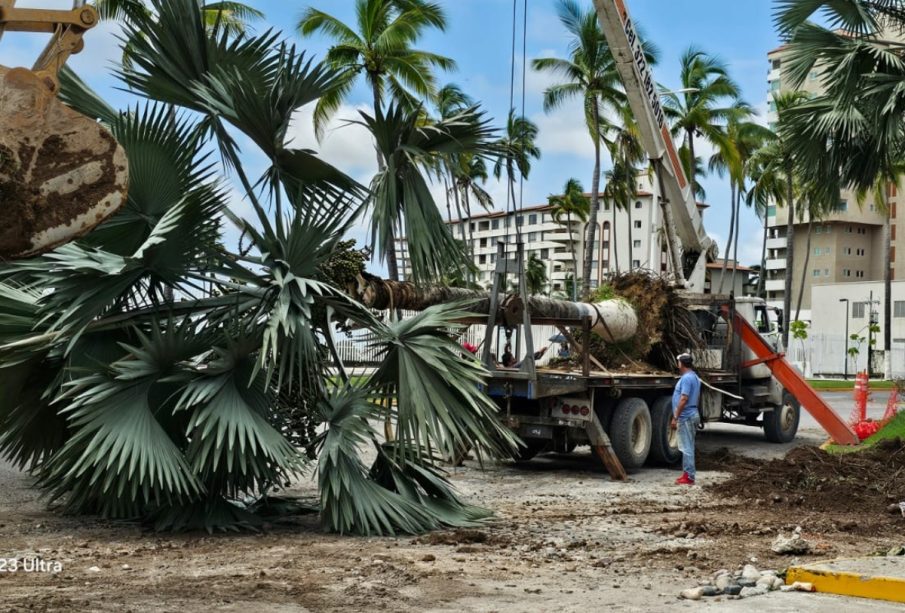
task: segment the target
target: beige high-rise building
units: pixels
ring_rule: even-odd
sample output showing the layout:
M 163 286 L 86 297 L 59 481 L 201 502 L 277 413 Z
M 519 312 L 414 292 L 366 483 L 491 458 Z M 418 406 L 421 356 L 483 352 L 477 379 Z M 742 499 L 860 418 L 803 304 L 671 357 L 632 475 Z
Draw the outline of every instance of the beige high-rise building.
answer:
M 871 194 L 862 202 L 849 190 L 842 190 L 837 208 L 823 218 L 812 223 L 809 244 L 807 216 L 795 223 L 792 301 L 793 317 L 801 294 L 801 320 L 811 320 L 811 288 L 818 285 L 883 280 L 883 228 L 885 217 L 878 209 Z M 768 208 L 766 252 L 766 288 L 768 302 L 774 306 L 782 306 L 785 290 L 785 278 L 788 273 L 786 258 L 786 242 L 788 206 L 772 206 Z M 768 52 L 768 108 L 767 119 L 771 128 L 775 128 L 778 116 L 772 94 L 792 91 L 783 81 L 782 63 L 787 51 L 784 46 Z M 898 192 L 905 189 L 905 181 L 899 185 L 888 185 L 886 194 L 890 209 L 892 244 L 890 256 L 893 278 L 905 278 L 905 261 L 897 260 L 896 255 L 905 239 L 897 229 L 897 216 Z M 812 71 L 799 89 L 816 95 L 822 92 L 819 70 Z M 889 38 L 901 38 L 901 34 Z

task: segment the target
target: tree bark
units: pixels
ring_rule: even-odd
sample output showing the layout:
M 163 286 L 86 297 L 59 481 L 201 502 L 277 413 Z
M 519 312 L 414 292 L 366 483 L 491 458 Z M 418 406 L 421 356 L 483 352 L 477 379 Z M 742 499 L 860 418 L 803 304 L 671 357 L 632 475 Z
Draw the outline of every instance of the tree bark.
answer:
M 569 239 L 569 248 L 572 255 L 573 264 L 572 283 L 572 300 L 577 301 L 578 276 L 577 265 L 578 258 L 577 257 L 577 253 L 574 247 L 571 220 L 571 212 L 567 212 L 567 228 Z
M 812 232 L 812 226 L 813 220 L 809 217 L 807 230 L 806 251 L 802 275 L 799 287 L 799 292 L 796 303 L 796 308 L 795 321 L 799 320 L 801 307 L 807 276 L 807 270 L 811 254 L 810 251 Z
M 763 232 L 762 247 L 760 263 L 760 273 L 758 281 L 757 296 L 765 299 L 766 266 L 766 247 L 768 236 L 768 218 L 767 211 L 765 211 Z
M 488 314 L 490 309 L 490 295 L 487 291 L 445 287 L 419 287 L 407 282 L 395 282 L 368 275 L 359 277 L 357 288 L 350 288 L 355 297 L 367 307 L 379 310 L 399 309 L 421 311 L 433 306 L 455 302 L 467 302 L 467 312 L 475 314 Z M 592 317 L 592 330 L 609 342 L 618 342 L 633 337 L 637 331 L 637 317 L 632 307 L 624 300 L 617 298 L 592 304 L 563 300 L 558 300 L 540 296 L 529 296 L 526 302 L 531 314 L 535 318 L 570 319 L 579 320 L 587 316 Z M 503 303 L 502 295 L 499 303 Z M 500 311 L 505 311 L 505 305 Z
M 740 218 L 741 192 L 741 186 L 737 186 L 736 190 L 734 210 L 735 221 L 734 234 L 732 274 L 731 275 L 731 286 L 733 293 L 735 288 L 735 283 L 738 265 L 738 245 L 740 234 Z
M 795 210 L 794 197 L 793 168 L 791 162 L 786 162 L 787 186 L 786 202 L 788 211 L 786 246 L 786 273 L 784 283 L 783 313 L 784 321 L 782 336 L 783 347 L 787 348 L 789 344 L 789 327 L 791 315 L 791 306 L 794 268 L 794 228 Z
M 730 178 L 730 226 L 725 250 L 721 267 L 721 271 L 720 282 L 718 286 L 717 294 L 722 294 L 728 265 L 729 253 L 731 248 L 735 230 L 736 214 L 736 209 L 735 205 L 736 197 L 736 188 L 735 181 Z
M 880 210 L 885 212 L 884 235 L 884 256 L 883 260 L 884 272 L 884 319 L 883 330 L 884 352 L 884 379 L 888 380 L 892 379 L 892 340 L 891 335 L 892 313 L 891 280 L 892 282 L 891 257 L 891 218 L 889 206 L 886 200 L 886 184 L 879 189 L 881 202 Z
M 591 188 L 590 222 L 587 229 L 584 259 L 583 282 L 583 295 L 590 295 L 591 272 L 597 227 L 597 219 L 599 211 L 599 192 L 601 156 L 599 132 L 599 111 L 595 97 L 592 114 L 593 122 L 592 128 L 594 143 L 595 163 L 592 177 Z M 598 261 L 598 274 L 603 261 Z
M 696 199 L 698 190 L 696 175 L 696 162 L 694 142 L 694 131 L 691 129 L 687 129 L 686 133 L 688 141 L 690 161 L 689 163 L 690 175 L 688 179 L 692 192 L 692 197 Z
M 617 214 L 616 216 L 617 206 L 615 198 L 611 197 L 610 202 L 612 209 L 612 226 L 610 234 L 610 251 L 613 257 L 614 270 L 616 274 L 620 274 L 619 265 L 617 237 L 617 232 L 616 228 L 617 224 Z

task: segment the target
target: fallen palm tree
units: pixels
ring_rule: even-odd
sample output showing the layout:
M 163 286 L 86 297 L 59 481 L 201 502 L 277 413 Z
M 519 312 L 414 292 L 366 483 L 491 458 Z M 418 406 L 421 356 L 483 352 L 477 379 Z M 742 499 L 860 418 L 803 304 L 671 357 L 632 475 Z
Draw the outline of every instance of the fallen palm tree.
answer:
M 638 271 L 614 277 L 587 302 L 576 302 L 529 295 L 527 305 L 533 320 L 551 320 L 576 321 L 590 316 L 593 335 L 589 351 L 599 363 L 609 368 L 625 367 L 628 362 L 644 362 L 660 368 L 672 368 L 675 354 L 700 347 L 701 341 L 695 317 L 682 297 L 665 278 Z M 363 273 L 358 276 L 355 286 L 348 289 L 365 306 L 378 310 L 398 309 L 420 311 L 436 305 L 467 301 L 469 311 L 483 315 L 490 312 L 491 295 L 488 291 L 438 286 L 419 286 L 412 283 L 391 281 Z M 501 296 L 497 303 L 501 305 L 500 319 L 518 320 L 505 310 L 521 307 L 519 303 Z

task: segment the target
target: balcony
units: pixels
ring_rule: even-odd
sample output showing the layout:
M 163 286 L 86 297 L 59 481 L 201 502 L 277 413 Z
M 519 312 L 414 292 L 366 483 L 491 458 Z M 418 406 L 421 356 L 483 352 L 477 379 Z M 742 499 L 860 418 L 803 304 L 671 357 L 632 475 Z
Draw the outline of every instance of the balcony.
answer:
M 785 282 L 784 278 L 779 280 L 765 280 L 765 291 L 784 291 L 785 287 Z
M 767 249 L 785 249 L 787 245 L 786 244 L 786 237 L 779 237 L 777 238 L 768 238 L 766 244 Z
M 785 258 L 779 259 L 770 259 L 766 260 L 765 265 L 767 270 L 782 270 L 786 269 L 787 262 Z

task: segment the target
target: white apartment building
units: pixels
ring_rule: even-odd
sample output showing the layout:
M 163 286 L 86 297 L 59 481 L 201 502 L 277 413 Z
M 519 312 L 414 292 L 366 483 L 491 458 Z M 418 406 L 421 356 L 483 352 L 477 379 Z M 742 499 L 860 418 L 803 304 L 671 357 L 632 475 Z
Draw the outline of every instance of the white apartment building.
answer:
M 492 285 L 499 241 L 505 242 L 508 253 L 513 253 L 520 234 L 525 250 L 526 260 L 533 253 L 547 265 L 548 293 L 566 291 L 567 281 L 575 272 L 570 242 L 577 255 L 577 277 L 580 283 L 583 270 L 587 224 L 574 219 L 569 227 L 565 219 L 554 222 L 551 205 L 546 204 L 526 207 L 513 212 L 496 211 L 474 215 L 469 219 L 448 221 L 453 236 L 464 241 L 474 255 L 478 284 L 487 287 Z M 601 194 L 599 215 L 592 221 L 598 225 L 592 264 L 592 286 L 597 286 L 610 274 L 641 268 L 666 273 L 668 258 L 662 238 L 661 208 L 654 205 L 655 199 L 648 175 L 639 175 L 637 196 L 628 210 L 616 210 Z M 397 243 L 397 255 L 403 275 L 408 278 L 410 270 L 407 264 L 405 239 Z M 708 205 L 698 204 L 702 214 Z
M 810 245 L 808 245 L 808 217 L 795 222 L 793 287 L 792 296 L 793 310 L 798 301 L 802 277 L 805 285 L 801 294 L 801 319 L 808 321 L 816 317 L 816 311 L 812 315 L 812 288 L 824 285 L 856 283 L 883 279 L 883 227 L 885 220 L 870 195 L 862 204 L 849 190 L 842 190 L 837 209 L 811 225 Z M 768 210 L 767 223 L 766 290 L 768 303 L 772 306 L 782 307 L 785 292 L 788 207 L 770 206 Z M 787 49 L 783 46 L 768 52 L 768 108 L 767 119 L 771 128 L 775 128 L 778 120 L 773 94 L 791 90 L 783 81 L 782 62 Z M 892 240 L 893 244 L 890 255 L 893 278 L 905 278 L 905 261 L 896 261 L 896 248 L 905 238 L 897 235 L 897 194 L 905 185 L 889 185 L 887 191 L 887 200 L 890 205 Z M 818 70 L 812 70 L 800 90 L 819 95 L 822 89 Z

